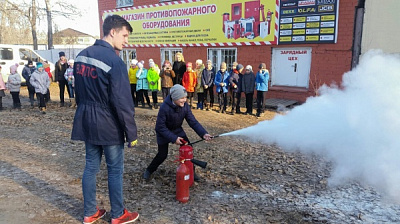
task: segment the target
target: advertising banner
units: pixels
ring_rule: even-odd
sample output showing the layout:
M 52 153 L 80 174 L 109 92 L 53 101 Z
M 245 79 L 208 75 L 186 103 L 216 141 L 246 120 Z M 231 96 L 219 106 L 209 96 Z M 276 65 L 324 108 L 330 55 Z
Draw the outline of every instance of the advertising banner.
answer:
M 279 43 L 280 44 L 293 44 L 316 43 L 336 43 L 337 39 L 338 10 L 339 0 L 280 0 Z
M 129 44 L 133 47 L 186 46 L 232 46 L 255 45 L 268 45 L 277 43 L 277 10 L 279 13 L 279 1 L 263 0 L 255 0 L 251 1 L 241 0 L 184 0 L 182 1 L 174 1 L 150 5 L 108 10 L 103 13 L 103 21 L 108 15 L 115 14 L 120 15 L 128 21 L 133 28 L 133 32 L 129 38 Z

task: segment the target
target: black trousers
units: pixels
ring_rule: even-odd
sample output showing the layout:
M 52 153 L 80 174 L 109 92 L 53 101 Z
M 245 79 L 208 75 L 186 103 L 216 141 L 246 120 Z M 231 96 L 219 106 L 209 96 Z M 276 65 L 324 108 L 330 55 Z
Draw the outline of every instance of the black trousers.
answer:
M 236 95 L 237 102 L 236 103 L 236 113 L 240 113 L 241 112 L 240 109 L 241 95 L 243 94 L 241 92 L 237 92 Z
M 142 103 L 142 106 L 145 106 L 145 103 L 144 98 L 146 98 L 147 104 L 150 105 L 150 99 L 148 94 L 148 90 L 142 90 L 144 89 L 138 91 L 139 97 L 138 97 L 140 102 Z
M 154 104 L 157 104 L 158 103 L 158 99 L 157 95 L 158 91 L 152 91 L 152 99 Z
M 138 103 L 137 98 L 136 88 L 136 84 L 130 84 L 131 88 L 131 93 L 134 105 L 137 106 Z
M 13 104 L 13 108 L 21 108 L 21 104 L 19 94 L 20 96 L 20 92 L 10 92 L 11 96 L 12 94 Z
M 210 101 L 209 101 L 212 106 L 214 102 L 214 94 L 213 87 L 209 87 L 208 89 L 204 89 L 204 103 L 207 103 L 208 94 L 210 97 Z
M 254 93 L 248 93 L 244 94 L 246 95 L 246 113 L 250 113 L 251 115 L 253 108 L 253 97 Z
M 44 94 L 40 93 L 36 93 L 36 94 L 38 98 L 39 104 L 39 108 L 46 108 L 45 97 L 44 99 Z
M 264 95 L 265 91 L 257 91 L 257 113 L 259 114 L 264 112 Z
M 58 81 L 58 83 L 60 91 L 60 103 L 64 103 L 64 96 L 65 88 L 67 88 L 68 95 L 70 95 L 70 92 L 68 86 L 68 82 L 65 80 L 60 80 L 62 81 Z
M 170 87 L 162 87 L 162 94 L 164 101 L 165 99 L 170 93 Z
M 198 103 L 203 103 L 204 101 L 204 92 L 202 93 L 197 93 L 198 101 Z
M 231 97 L 232 101 L 231 100 L 232 104 L 232 112 L 233 112 L 235 111 L 237 107 L 237 103 L 238 99 L 237 98 L 237 93 L 233 91 L 232 92 L 232 99 Z
M 220 92 L 219 94 L 218 92 L 218 97 L 219 107 L 220 111 L 226 111 L 227 103 L 227 93 Z
M 155 156 L 150 164 L 147 168 L 147 170 L 151 173 L 152 173 L 157 170 L 160 165 L 164 162 L 168 155 L 168 153 L 169 143 L 164 144 L 158 145 L 158 152 L 156 156 Z M 183 138 L 189 143 L 187 136 L 183 136 L 182 138 Z
M 31 105 L 32 106 L 33 106 L 35 93 L 35 90 L 33 86 L 29 84 L 27 84 L 28 94 L 29 92 L 29 98 Z

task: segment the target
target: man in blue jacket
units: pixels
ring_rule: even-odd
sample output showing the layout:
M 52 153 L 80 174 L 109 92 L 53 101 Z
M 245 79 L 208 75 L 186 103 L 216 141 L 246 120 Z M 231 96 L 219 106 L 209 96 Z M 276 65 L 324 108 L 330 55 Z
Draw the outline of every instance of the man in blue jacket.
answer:
M 97 207 L 96 196 L 96 175 L 99 170 L 102 154 L 105 155 L 108 172 L 108 183 L 111 212 L 112 224 L 130 223 L 136 220 L 139 216 L 137 212 L 130 213 L 125 209 L 123 199 L 124 142 L 129 142 L 129 148 L 137 144 L 137 129 L 134 117 L 134 106 L 131 94 L 128 76 L 125 64 L 114 51 L 123 49 L 123 44 L 128 44 L 128 37 L 132 30 L 131 25 L 124 19 L 116 14 L 108 17 L 104 21 L 103 28 L 104 36 L 102 40 L 96 40 L 94 45 L 83 50 L 77 57 L 74 64 L 75 87 L 77 108 L 72 129 L 72 139 L 84 141 L 86 152 L 86 163 L 82 180 L 82 188 L 84 200 L 84 223 L 92 223 L 103 217 L 106 211 Z
M 158 148 L 158 153 L 144 172 L 143 177 L 146 180 L 150 179 L 152 173 L 157 170 L 158 166 L 162 164 L 167 157 L 169 143 L 173 143 L 177 145 L 182 145 L 184 140 L 189 143 L 187 136 L 182 127 L 183 121 L 186 120 L 189 125 L 199 136 L 208 141 L 212 138 L 197 120 L 192 113 L 190 106 L 186 103 L 187 99 L 187 94 L 186 90 L 182 85 L 176 84 L 170 89 L 170 93 L 161 106 L 157 117 L 155 130 L 156 132 Z M 197 180 L 199 179 L 195 176 Z

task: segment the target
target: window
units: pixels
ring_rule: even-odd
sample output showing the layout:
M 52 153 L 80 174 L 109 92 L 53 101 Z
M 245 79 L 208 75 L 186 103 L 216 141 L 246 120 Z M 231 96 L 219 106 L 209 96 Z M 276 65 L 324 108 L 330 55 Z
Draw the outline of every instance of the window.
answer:
M 209 48 L 208 51 L 208 59 L 212 61 L 214 68 L 216 68 L 217 71 L 220 67 L 221 62 L 226 62 L 227 64 L 227 69 L 231 71 L 233 62 L 237 61 L 237 49 L 235 48 Z
M 124 50 L 120 51 L 120 58 L 123 60 L 127 67 L 127 69 L 129 69 L 131 60 L 134 59 L 138 58 L 137 57 L 136 53 L 136 49 L 122 49 Z
M 0 60 L 13 60 L 13 49 L 11 48 L 0 48 Z
M 182 48 L 162 48 L 161 51 L 161 64 L 163 64 L 165 60 L 169 60 L 171 63 L 172 65 L 175 60 L 175 54 L 179 52 L 182 52 Z
M 133 0 L 117 0 L 116 3 L 116 8 L 126 7 L 131 6 L 133 6 Z
M 20 59 L 23 60 L 31 60 L 35 62 L 42 62 L 41 58 L 35 53 L 32 50 L 28 49 L 21 48 L 19 51 Z

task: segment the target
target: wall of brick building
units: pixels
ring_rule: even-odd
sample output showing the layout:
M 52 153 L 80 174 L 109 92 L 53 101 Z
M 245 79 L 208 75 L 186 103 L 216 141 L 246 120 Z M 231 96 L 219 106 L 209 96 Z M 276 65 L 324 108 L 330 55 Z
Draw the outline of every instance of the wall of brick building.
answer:
M 310 84 L 308 89 L 287 87 L 271 87 L 267 94 L 267 98 L 277 98 L 292 99 L 304 102 L 307 97 L 315 95 L 315 85 L 319 86 L 323 84 L 335 84 L 340 85 L 343 74 L 351 69 L 352 50 L 355 10 L 358 0 L 348 0 L 344 1 L 340 1 L 339 8 L 338 35 L 337 44 L 320 44 L 286 45 L 260 46 L 243 46 L 237 47 L 237 61 L 244 65 L 252 65 L 255 70 L 262 61 L 270 68 L 272 63 L 272 48 L 278 48 L 282 47 L 286 48 L 295 47 L 312 47 L 312 60 L 310 74 Z M 181 47 L 185 58 L 185 62 L 194 62 L 197 59 L 207 60 L 207 47 Z M 160 65 L 162 64 L 160 52 L 160 48 L 156 47 L 148 47 L 146 48 L 140 47 L 136 49 L 138 59 L 147 61 L 151 58 Z M 116 4 L 116 0 L 103 0 L 98 2 L 100 19 L 99 17 L 100 25 L 103 12 L 107 10 L 115 9 Z M 133 6 L 157 4 L 160 0 L 135 0 Z

